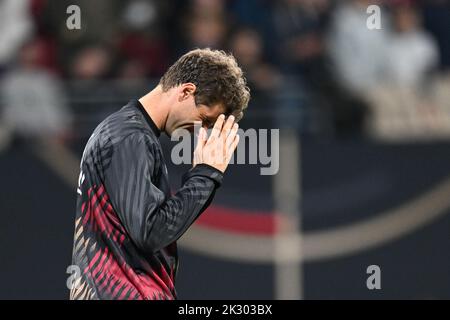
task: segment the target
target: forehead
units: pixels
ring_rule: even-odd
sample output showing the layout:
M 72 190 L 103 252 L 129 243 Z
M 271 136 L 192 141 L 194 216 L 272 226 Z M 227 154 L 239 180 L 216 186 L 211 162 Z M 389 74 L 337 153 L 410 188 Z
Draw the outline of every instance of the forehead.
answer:
M 200 112 L 205 116 L 211 118 L 216 118 L 221 114 L 223 114 L 227 115 L 225 106 L 221 103 L 217 103 L 210 106 L 205 106 L 204 108 L 200 108 Z

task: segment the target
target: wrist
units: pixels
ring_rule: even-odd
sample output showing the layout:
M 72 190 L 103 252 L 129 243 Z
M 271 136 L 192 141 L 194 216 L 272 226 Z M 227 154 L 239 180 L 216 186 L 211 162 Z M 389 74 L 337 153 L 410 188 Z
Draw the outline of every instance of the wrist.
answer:
M 213 166 L 210 165 L 205 163 L 200 163 L 198 164 L 197 164 L 184 175 L 182 180 L 184 185 L 185 180 L 186 181 L 193 176 L 201 176 L 206 177 L 214 181 L 215 182 L 217 187 L 221 185 L 222 184 L 223 176 L 223 172 Z

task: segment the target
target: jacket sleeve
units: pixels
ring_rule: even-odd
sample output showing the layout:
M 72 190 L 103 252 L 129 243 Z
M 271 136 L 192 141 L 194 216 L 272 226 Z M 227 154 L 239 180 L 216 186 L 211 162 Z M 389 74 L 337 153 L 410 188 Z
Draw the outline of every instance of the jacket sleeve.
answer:
M 183 176 L 181 188 L 173 195 L 168 197 L 157 187 L 152 179 L 155 168 L 161 165 L 161 160 L 154 150 L 154 146 L 145 135 L 130 135 L 114 146 L 110 161 L 104 172 L 104 183 L 112 204 L 127 232 L 136 245 L 142 250 L 148 252 L 156 252 L 181 237 L 183 234 L 212 201 L 216 190 L 220 185 L 224 176 L 219 170 L 204 164 L 198 165 L 189 171 Z

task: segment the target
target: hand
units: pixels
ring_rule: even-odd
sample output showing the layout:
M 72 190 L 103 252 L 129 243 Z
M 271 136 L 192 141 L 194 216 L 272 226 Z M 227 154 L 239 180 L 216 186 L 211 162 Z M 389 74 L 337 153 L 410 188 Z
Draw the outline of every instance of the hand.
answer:
M 238 128 L 238 124 L 234 123 L 235 117 L 230 115 L 225 122 L 225 117 L 223 114 L 218 117 L 212 130 L 211 134 L 208 139 L 206 130 L 202 127 L 199 131 L 197 146 L 194 152 L 194 167 L 198 164 L 207 164 L 219 170 L 224 173 L 239 142 L 239 137 L 237 134 Z

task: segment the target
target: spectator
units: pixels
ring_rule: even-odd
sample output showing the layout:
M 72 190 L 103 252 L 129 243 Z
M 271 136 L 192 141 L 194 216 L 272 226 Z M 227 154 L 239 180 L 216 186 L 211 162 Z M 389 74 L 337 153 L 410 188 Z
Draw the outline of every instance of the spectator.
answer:
M 242 67 L 245 73 L 250 85 L 253 89 L 252 92 L 270 92 L 277 88 L 280 82 L 280 76 L 274 67 L 267 62 L 264 56 L 264 52 L 262 40 L 256 30 L 249 28 L 240 28 L 232 35 L 230 43 L 230 49 Z
M 433 38 L 422 29 L 421 20 L 416 8 L 408 2 L 400 2 L 393 6 L 392 27 L 388 33 L 386 50 L 382 77 L 376 88 L 372 88 L 368 95 L 372 105 L 372 121 L 369 127 L 376 136 L 388 139 L 402 139 L 436 134 L 446 124 L 441 121 L 446 117 L 435 103 L 428 93 L 432 85 L 425 85 L 428 79 L 431 72 L 438 64 L 438 50 Z
M 330 31 L 328 38 L 329 52 L 331 58 L 334 66 L 337 78 L 343 87 L 356 94 L 363 97 L 367 91 L 376 86 L 382 81 L 382 76 L 381 72 L 385 58 L 387 42 L 386 31 L 387 24 L 385 20 L 382 21 L 383 28 L 379 30 L 370 30 L 366 27 L 367 17 L 366 10 L 369 5 L 378 3 L 378 1 L 366 0 L 351 0 L 340 2 L 333 15 Z M 381 17 L 385 17 L 384 13 Z
M 142 65 L 140 61 L 136 60 L 128 60 L 123 62 L 119 69 L 117 76 L 117 80 L 114 85 L 114 91 L 117 97 L 118 104 L 125 105 L 130 99 L 138 96 L 142 96 L 152 85 L 149 80 L 146 76 L 147 74 L 145 66 Z
M 275 101 L 274 97 L 281 84 L 281 76 L 277 69 L 267 61 L 264 52 L 262 39 L 256 30 L 247 27 L 243 27 L 236 30 L 230 40 L 229 50 L 233 53 L 244 72 L 251 90 L 252 98 L 250 103 L 255 109 L 255 113 L 263 112 L 267 115 L 266 120 L 258 118 L 259 123 L 256 125 L 261 125 L 271 118 L 273 118 L 268 115 L 280 113 L 280 108 L 273 108 Z M 244 120 L 248 124 L 248 120 Z
M 322 39 L 326 24 L 329 5 L 328 0 L 318 0 L 314 1 L 298 0 L 283 0 L 276 3 L 273 17 L 275 26 L 279 60 L 279 62 L 285 72 L 303 75 L 308 78 L 312 73 L 316 72 L 322 62 L 324 48 Z
M 112 67 L 114 58 L 112 52 L 108 46 L 98 45 L 88 45 L 76 53 L 69 66 L 69 78 L 68 87 L 70 95 L 71 106 L 73 110 L 77 112 L 77 133 L 84 135 L 93 129 L 100 118 L 104 117 L 109 111 L 109 104 L 117 102 L 117 96 L 111 81 L 107 81 L 113 73 Z
M 30 14 L 30 1 L 26 0 L 0 0 L 0 70 L 6 68 L 7 64 L 11 62 L 20 48 L 31 35 L 33 31 L 33 26 Z
M 208 47 L 216 49 L 222 49 L 225 47 L 227 34 L 228 33 L 227 14 L 223 0 L 215 0 L 211 1 L 207 0 L 193 0 L 190 4 L 182 18 L 183 19 L 182 30 L 180 30 L 180 38 L 183 42 L 180 53 L 190 49 L 198 47 L 201 48 Z
M 132 60 L 142 66 L 146 76 L 155 77 L 160 77 L 168 65 L 169 52 L 160 20 L 164 17 L 165 11 L 165 7 L 161 1 L 151 1 L 136 0 L 128 2 L 125 7 L 122 19 L 123 23 L 123 30 L 119 42 L 119 53 L 122 54 L 124 60 Z
M 58 53 L 60 68 L 66 74 L 70 73 L 69 68 L 74 55 L 81 49 L 91 43 L 100 43 L 114 46 L 117 39 L 119 25 L 119 15 L 123 9 L 123 2 L 119 0 L 48 0 L 42 12 L 41 21 L 42 28 L 41 32 L 47 36 L 57 40 L 58 48 Z M 81 28 L 72 30 L 67 28 L 66 23 L 69 16 L 66 11 L 70 5 L 76 5 L 80 8 L 81 16 Z
M 385 77 L 383 83 L 389 82 L 397 86 L 417 88 L 422 85 L 427 75 L 433 68 L 437 67 L 439 59 L 437 45 L 432 37 L 421 28 L 421 20 L 416 8 L 410 5 L 398 5 L 393 12 L 393 30 L 389 34 L 386 50 L 386 57 L 384 68 Z
M 0 90 L 4 103 L 2 114 L 3 121 L 18 134 L 25 137 L 30 138 L 46 136 L 54 136 L 63 138 L 69 133 L 72 120 L 71 114 L 67 106 L 65 94 L 61 85 L 59 79 L 42 67 L 40 63 L 43 59 L 42 55 L 44 51 L 39 41 L 31 41 L 24 46 L 20 51 L 17 67 L 11 70 L 4 78 L 0 86 Z
M 238 26 L 248 26 L 257 32 L 265 44 L 264 49 L 264 53 L 270 62 L 275 62 L 277 51 L 277 45 L 267 45 L 273 43 L 276 35 L 274 26 L 274 22 L 272 18 L 272 12 L 277 1 L 267 0 L 247 0 L 243 1 L 239 0 L 229 0 L 227 2 L 231 18 L 231 23 Z

